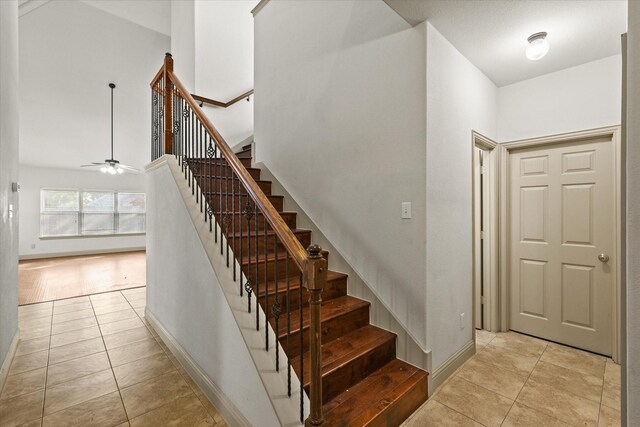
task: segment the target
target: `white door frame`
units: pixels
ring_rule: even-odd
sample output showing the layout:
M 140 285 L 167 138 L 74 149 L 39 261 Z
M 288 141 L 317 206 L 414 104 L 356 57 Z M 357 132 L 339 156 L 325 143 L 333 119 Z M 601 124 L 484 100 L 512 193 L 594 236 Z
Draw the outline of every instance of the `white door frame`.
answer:
M 614 253 L 615 259 L 613 276 L 614 284 L 613 289 L 612 330 L 612 359 L 617 362 L 620 356 L 621 332 L 621 283 L 620 279 L 622 247 L 621 249 L 621 147 L 621 126 L 613 126 L 516 141 L 500 144 L 500 195 L 499 199 L 500 211 L 499 251 L 500 267 L 499 303 L 500 331 L 509 331 L 510 298 L 509 293 L 510 238 L 509 234 L 510 214 L 510 172 L 509 168 L 511 151 L 518 149 L 540 147 L 561 144 L 580 143 L 586 140 L 606 137 L 611 139 L 613 146 L 616 201 L 612 232 L 614 236 Z
M 485 241 L 489 242 L 485 252 L 484 267 L 485 275 L 484 314 L 483 319 L 484 329 L 490 331 L 498 331 L 500 327 L 498 314 L 499 300 L 499 259 L 498 255 L 499 239 L 499 193 L 498 178 L 500 155 L 499 144 L 475 131 L 472 131 L 472 160 L 475 148 L 481 148 L 485 153 L 488 165 L 486 171 L 488 178 L 484 186 L 485 212 L 489 211 L 485 223 Z M 474 320 L 476 315 L 476 279 L 476 249 L 475 238 L 479 220 L 476 216 L 475 173 L 472 173 L 472 184 L 473 222 L 472 227 L 474 239 L 473 250 L 473 311 L 472 315 Z M 475 168 L 474 161 L 471 168 Z

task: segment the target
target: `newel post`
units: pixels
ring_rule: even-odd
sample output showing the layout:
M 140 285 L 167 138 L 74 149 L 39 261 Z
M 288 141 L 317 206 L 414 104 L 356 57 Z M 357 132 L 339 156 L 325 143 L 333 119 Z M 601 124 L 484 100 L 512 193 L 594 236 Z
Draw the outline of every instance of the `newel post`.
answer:
M 327 261 L 322 257 L 320 245 L 310 245 L 307 250 L 309 257 L 306 270 L 306 284 L 310 295 L 309 299 L 310 309 L 310 361 L 311 365 L 310 392 L 310 414 L 305 423 L 306 426 L 315 426 L 322 425 L 324 421 L 322 406 L 321 348 L 321 304 L 322 300 L 321 295 L 326 282 L 327 274 Z
M 172 154 L 172 137 L 173 115 L 172 107 L 173 101 L 172 99 L 173 95 L 171 80 L 170 80 L 168 72 L 173 72 L 173 61 L 171 53 L 166 53 L 164 61 L 164 105 L 164 132 L 165 154 Z

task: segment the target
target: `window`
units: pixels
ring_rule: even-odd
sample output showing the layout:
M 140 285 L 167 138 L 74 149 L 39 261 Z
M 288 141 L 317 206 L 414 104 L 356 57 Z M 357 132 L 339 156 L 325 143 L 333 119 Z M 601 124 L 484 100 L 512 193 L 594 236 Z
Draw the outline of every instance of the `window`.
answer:
M 106 190 L 91 190 L 41 189 L 41 220 L 40 237 L 112 235 L 139 233 L 144 233 L 146 226 L 146 197 L 144 193 L 110 191 Z

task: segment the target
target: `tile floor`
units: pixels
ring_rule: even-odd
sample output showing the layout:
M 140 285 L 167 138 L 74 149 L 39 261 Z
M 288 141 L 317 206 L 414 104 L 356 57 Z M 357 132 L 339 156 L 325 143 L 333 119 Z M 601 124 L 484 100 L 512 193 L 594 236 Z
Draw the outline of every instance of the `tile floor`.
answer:
M 204 395 L 146 321 L 144 316 L 146 288 L 132 289 L 19 307 L 19 321 L 21 337 L 5 386 L 0 396 L 0 427 L 19 426 L 132 426 L 184 425 L 189 426 L 227 426 L 226 422 Z
M 461 367 L 441 386 L 435 391 L 428 401 L 403 424 L 411 427 L 446 426 L 501 426 L 505 427 L 546 426 L 620 426 L 620 366 L 607 358 L 512 332 L 494 334 L 486 331 L 478 331 L 476 342 L 477 353 Z

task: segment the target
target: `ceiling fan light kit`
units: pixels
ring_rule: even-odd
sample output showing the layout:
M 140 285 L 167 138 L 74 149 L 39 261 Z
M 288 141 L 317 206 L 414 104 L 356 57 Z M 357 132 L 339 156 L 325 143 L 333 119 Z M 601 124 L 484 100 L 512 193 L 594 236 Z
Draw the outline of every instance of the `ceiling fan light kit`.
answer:
M 125 170 L 133 172 L 139 172 L 139 169 L 134 167 L 125 165 L 114 159 L 113 151 L 113 92 L 116 86 L 114 83 L 108 83 L 111 90 L 111 157 L 103 162 L 93 162 L 88 165 L 81 165 L 81 167 L 100 167 L 99 171 L 105 174 L 116 175 L 121 174 L 125 172 Z
M 540 59 L 545 56 L 548 52 L 550 48 L 549 42 L 546 38 L 548 33 L 544 32 L 539 32 L 530 36 L 527 40 L 529 44 L 526 49 L 526 56 L 529 60 L 536 61 Z

